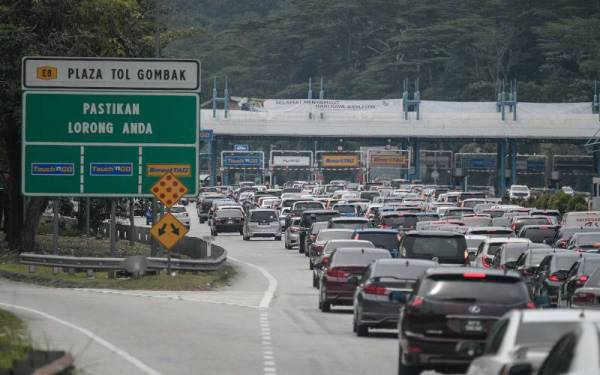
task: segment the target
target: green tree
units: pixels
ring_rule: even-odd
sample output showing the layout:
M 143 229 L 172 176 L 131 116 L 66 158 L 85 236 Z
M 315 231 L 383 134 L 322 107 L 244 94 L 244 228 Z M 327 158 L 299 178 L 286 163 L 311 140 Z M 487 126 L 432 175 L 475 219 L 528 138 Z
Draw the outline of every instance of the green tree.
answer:
M 20 86 L 21 60 L 23 56 L 32 55 L 69 56 L 113 56 L 122 57 L 131 56 L 138 57 L 149 56 L 152 50 L 148 36 L 152 33 L 151 21 L 146 15 L 151 11 L 150 4 L 145 1 L 127 0 L 65 0 L 29 1 L 3 0 L 0 5 L 0 141 L 5 151 L 4 167 L 9 177 L 6 192 L 8 196 L 8 214 L 6 226 L 7 240 L 11 249 L 20 250 L 30 250 L 34 248 L 35 232 L 41 214 L 47 203 L 46 198 L 28 198 L 25 202 L 20 193 L 20 136 L 21 90 Z M 25 203 L 25 215 L 23 208 Z

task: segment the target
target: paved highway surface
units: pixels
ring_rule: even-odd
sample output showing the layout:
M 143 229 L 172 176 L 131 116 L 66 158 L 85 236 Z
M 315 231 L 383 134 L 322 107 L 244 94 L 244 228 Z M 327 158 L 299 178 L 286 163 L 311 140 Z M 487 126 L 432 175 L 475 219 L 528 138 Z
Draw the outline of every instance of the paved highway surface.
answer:
M 239 274 L 231 286 L 217 292 L 150 292 L 62 289 L 45 288 L 0 280 L 0 307 L 13 306 L 16 313 L 26 319 L 32 338 L 39 346 L 71 350 L 76 356 L 76 365 L 89 374 L 123 373 L 178 374 L 364 374 L 368 373 L 397 374 L 397 340 L 395 331 L 377 331 L 367 338 L 358 338 L 351 331 L 351 308 L 339 308 L 326 315 L 317 309 L 317 290 L 312 288 L 307 258 L 293 250 L 285 250 L 281 241 L 255 239 L 245 243 L 239 234 L 224 234 L 217 237 L 217 242 L 228 250 L 232 262 L 238 266 Z M 199 224 L 196 215 L 192 214 L 191 236 L 208 235 L 208 226 Z M 191 204 L 189 211 L 194 214 L 195 207 Z

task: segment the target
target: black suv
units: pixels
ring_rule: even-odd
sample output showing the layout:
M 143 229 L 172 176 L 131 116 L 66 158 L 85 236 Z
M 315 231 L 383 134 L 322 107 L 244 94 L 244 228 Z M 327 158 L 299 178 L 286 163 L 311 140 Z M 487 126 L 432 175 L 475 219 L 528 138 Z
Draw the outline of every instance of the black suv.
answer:
M 306 253 L 307 246 L 307 235 L 310 228 L 313 223 L 320 222 L 328 222 L 332 218 L 340 216 L 339 211 L 327 210 L 306 210 L 301 213 L 300 229 L 299 236 L 299 253 L 305 253 L 308 257 L 308 253 Z
M 399 248 L 400 258 L 411 258 L 431 260 L 435 260 L 439 263 L 443 263 L 459 265 L 469 265 L 467 245 L 464 235 L 459 233 L 447 231 L 431 231 L 422 230 L 418 231 L 411 231 L 407 232 L 402 236 Z
M 214 200 L 226 199 L 226 195 L 215 193 L 209 193 L 205 194 L 200 194 L 197 205 L 197 212 L 200 223 L 203 223 L 208 220 L 209 216 L 209 212 L 212 207 L 213 201 Z
M 526 285 L 516 272 L 484 269 L 468 269 L 460 267 L 440 267 L 428 269 L 416 288 L 416 292 L 401 311 L 399 321 L 399 375 L 418 374 L 425 369 L 446 370 L 455 367 L 465 370 L 475 356 L 481 354 L 488 334 L 494 323 L 507 311 L 517 308 L 534 308 Z

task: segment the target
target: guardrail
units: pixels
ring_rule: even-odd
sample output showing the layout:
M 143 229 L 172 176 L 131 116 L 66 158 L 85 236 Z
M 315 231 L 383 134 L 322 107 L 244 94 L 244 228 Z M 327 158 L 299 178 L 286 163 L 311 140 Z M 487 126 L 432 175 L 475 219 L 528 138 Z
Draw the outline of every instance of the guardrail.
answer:
M 184 237 L 180 243 L 175 247 L 172 253 L 186 255 L 192 259 L 181 259 L 172 257 L 170 268 L 174 271 L 192 272 L 199 271 L 208 271 L 215 270 L 225 263 L 227 256 L 226 250 L 220 246 L 213 244 L 209 246 L 207 242 L 201 238 L 193 237 Z M 127 258 L 62 256 L 48 254 L 26 253 L 20 253 L 20 263 L 30 265 L 30 272 L 35 272 L 35 266 L 41 266 L 58 268 L 62 268 L 70 270 L 84 270 L 88 272 L 92 272 L 100 270 L 107 271 L 113 271 L 126 270 L 126 262 Z M 146 269 L 158 271 L 167 269 L 168 258 L 156 257 L 145 257 Z M 137 227 L 136 229 L 148 230 L 143 228 Z
M 125 262 L 127 258 L 109 258 L 87 257 L 65 256 L 52 255 L 29 253 L 20 253 L 20 263 L 35 266 L 40 266 L 84 270 L 92 272 L 98 270 L 111 271 L 126 270 Z M 227 259 L 227 254 L 225 250 L 221 248 L 220 254 L 217 258 L 197 259 L 185 259 L 171 258 L 171 270 L 176 271 L 192 272 L 197 271 L 210 271 L 218 269 Z M 152 270 L 159 271 L 167 269 L 167 258 L 147 257 L 147 269 Z

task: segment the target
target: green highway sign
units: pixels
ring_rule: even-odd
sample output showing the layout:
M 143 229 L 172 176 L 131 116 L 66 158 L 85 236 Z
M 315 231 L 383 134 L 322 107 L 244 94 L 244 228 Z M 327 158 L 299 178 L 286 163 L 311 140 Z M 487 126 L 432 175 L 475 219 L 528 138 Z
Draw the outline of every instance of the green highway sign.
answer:
M 150 188 L 164 173 L 173 172 L 189 189 L 189 196 L 197 193 L 198 172 L 197 167 L 199 116 L 198 94 L 192 93 L 163 93 L 137 92 L 131 93 L 56 91 L 26 91 L 23 95 L 23 148 L 22 183 L 24 195 L 53 196 L 95 196 L 99 197 L 126 196 L 151 197 Z

